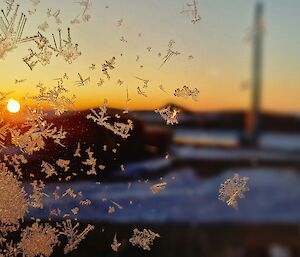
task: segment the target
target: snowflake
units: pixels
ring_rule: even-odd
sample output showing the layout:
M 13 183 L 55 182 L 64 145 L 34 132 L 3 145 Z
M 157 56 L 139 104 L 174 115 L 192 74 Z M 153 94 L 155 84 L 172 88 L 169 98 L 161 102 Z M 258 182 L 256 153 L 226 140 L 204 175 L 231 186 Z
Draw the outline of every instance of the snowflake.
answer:
M 26 213 L 28 208 L 28 204 L 26 198 L 26 194 L 22 186 L 21 182 L 17 180 L 13 173 L 8 170 L 4 163 L 0 163 L 0 222 L 4 224 L 18 224 L 20 219 L 22 219 Z
M 89 224 L 87 226 L 80 234 L 77 228 L 79 227 L 79 223 L 76 223 L 73 227 L 71 220 L 68 219 L 68 220 L 62 222 L 62 232 L 59 233 L 67 237 L 68 242 L 64 249 L 64 254 L 67 254 L 72 251 L 76 249 L 81 241 L 85 239 L 88 233 L 94 229 L 94 226 Z
M 21 240 L 19 244 L 19 248 L 21 249 L 24 256 L 33 257 L 37 256 L 41 256 L 50 257 L 53 252 L 53 247 L 59 244 L 58 233 L 57 229 L 48 224 L 40 224 L 36 221 L 31 227 L 27 227 L 22 231 L 21 236 Z
M 151 250 L 150 246 L 153 245 L 153 242 L 156 237 L 160 237 L 160 235 L 156 233 L 155 233 L 149 229 L 143 229 L 143 231 L 138 231 L 140 230 L 136 228 L 133 230 L 134 234 L 129 240 L 130 243 L 134 246 L 136 245 L 140 247 L 144 250 L 148 250 L 149 251 Z
M 160 114 L 163 119 L 167 122 L 167 125 L 172 124 L 170 125 L 177 124 L 178 124 L 177 115 L 179 112 L 180 111 L 175 109 L 171 110 L 171 106 L 167 106 L 166 108 L 155 110 L 155 112 Z
M 222 184 L 221 185 L 219 191 L 219 200 L 223 201 L 224 203 L 225 201 L 228 206 L 231 206 L 236 209 L 238 208 L 238 204 L 237 199 L 240 198 L 245 198 L 244 193 L 250 190 L 247 186 L 248 177 L 244 177 L 240 178 L 239 174 L 235 174 L 233 178 L 229 179 L 228 179 Z

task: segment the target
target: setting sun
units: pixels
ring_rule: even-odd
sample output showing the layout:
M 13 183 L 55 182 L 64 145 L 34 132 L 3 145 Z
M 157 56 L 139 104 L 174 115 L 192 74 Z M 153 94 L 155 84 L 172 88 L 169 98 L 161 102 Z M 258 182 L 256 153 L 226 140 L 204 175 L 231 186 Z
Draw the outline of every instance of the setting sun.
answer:
M 20 108 L 20 104 L 17 100 L 13 99 L 9 99 L 7 103 L 7 110 L 12 113 L 16 113 L 19 112 Z

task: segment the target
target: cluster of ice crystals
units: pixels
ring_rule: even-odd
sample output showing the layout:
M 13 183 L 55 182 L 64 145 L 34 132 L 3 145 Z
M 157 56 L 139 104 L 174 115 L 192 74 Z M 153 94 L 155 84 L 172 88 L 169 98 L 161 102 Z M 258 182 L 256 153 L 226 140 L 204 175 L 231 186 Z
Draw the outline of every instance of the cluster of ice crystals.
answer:
M 23 218 L 27 211 L 28 205 L 25 192 L 20 181 L 18 181 L 11 171 L 10 172 L 4 163 L 0 163 L 0 224 L 15 225 L 19 223 L 19 220 Z
M 129 240 L 130 243 L 134 246 L 136 245 L 144 250 L 148 250 L 149 251 L 151 250 L 150 246 L 153 245 L 153 241 L 154 241 L 156 237 L 160 237 L 160 235 L 156 233 L 155 233 L 149 229 L 144 229 L 141 231 L 138 229 L 136 228 L 133 230 L 134 234 Z
M 19 244 L 19 247 L 22 252 L 24 256 L 32 257 L 39 256 L 50 257 L 53 252 L 53 247 L 59 243 L 58 236 L 58 230 L 50 225 L 48 224 L 40 224 L 36 221 L 31 227 L 27 227 L 22 231 L 21 236 L 21 240 Z

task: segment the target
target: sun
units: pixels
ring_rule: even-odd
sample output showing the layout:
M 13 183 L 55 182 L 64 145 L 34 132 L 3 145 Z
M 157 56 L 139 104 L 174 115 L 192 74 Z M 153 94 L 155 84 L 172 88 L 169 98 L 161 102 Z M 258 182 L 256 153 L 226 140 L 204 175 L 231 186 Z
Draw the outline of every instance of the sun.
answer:
M 12 113 L 16 113 L 20 111 L 20 104 L 17 100 L 13 99 L 9 99 L 7 103 L 7 110 Z

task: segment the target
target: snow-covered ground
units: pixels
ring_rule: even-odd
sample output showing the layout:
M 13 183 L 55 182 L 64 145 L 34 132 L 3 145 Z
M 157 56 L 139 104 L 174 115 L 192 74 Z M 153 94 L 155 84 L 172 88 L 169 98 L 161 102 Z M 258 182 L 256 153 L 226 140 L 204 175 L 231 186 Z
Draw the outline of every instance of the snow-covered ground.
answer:
M 209 178 L 198 178 L 191 169 L 183 169 L 172 172 L 162 180 L 167 183 L 166 189 L 156 194 L 151 193 L 150 186 L 159 181 L 143 182 L 132 182 L 130 186 L 127 182 L 115 183 L 76 182 L 60 184 L 60 191 L 63 192 L 70 187 L 76 192 L 82 191 L 84 196 L 73 199 L 69 196 L 64 197 L 57 201 L 46 198 L 44 210 L 31 209 L 28 217 L 33 216 L 48 219 L 50 209 L 60 208 L 63 213 L 71 213 L 71 208 L 79 207 L 78 219 L 82 221 L 101 222 L 136 223 L 151 222 L 166 223 L 164 222 L 205 223 L 228 222 L 244 222 L 266 223 L 270 222 L 289 223 L 300 223 L 300 174 L 290 169 L 247 169 L 229 170 L 220 175 Z M 219 185 L 227 178 L 232 177 L 236 171 L 242 176 L 248 176 L 250 191 L 246 193 L 246 198 L 239 201 L 239 211 L 234 210 L 218 200 L 218 193 Z M 47 184 L 45 192 L 50 195 L 55 190 L 56 184 Z M 81 206 L 79 200 L 90 199 L 93 203 L 89 206 Z M 115 213 L 109 215 L 108 206 L 115 206 Z M 111 200 L 122 206 L 120 210 Z
M 195 144 L 210 144 L 233 145 L 237 145 L 239 139 L 240 133 L 237 131 L 228 131 L 212 130 L 208 131 L 195 129 L 179 129 L 174 130 L 174 143 Z M 261 148 L 278 150 L 295 151 L 300 151 L 300 134 L 293 134 L 271 133 L 267 132 L 262 134 L 261 138 L 259 143 Z

